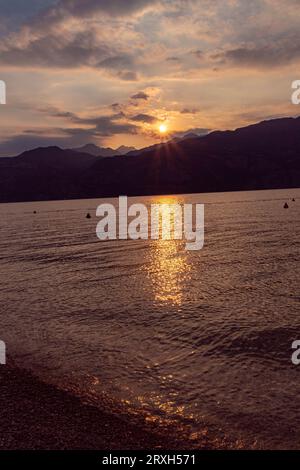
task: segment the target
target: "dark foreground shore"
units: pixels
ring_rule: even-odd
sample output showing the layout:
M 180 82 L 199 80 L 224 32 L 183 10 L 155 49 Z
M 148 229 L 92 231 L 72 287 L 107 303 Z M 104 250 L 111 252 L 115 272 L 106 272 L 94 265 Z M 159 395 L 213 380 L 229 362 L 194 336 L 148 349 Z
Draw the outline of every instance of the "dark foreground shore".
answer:
M 63 449 L 123 450 L 154 449 L 190 449 L 239 448 L 244 447 L 242 443 L 237 441 L 230 444 L 223 435 L 218 435 L 205 429 L 196 435 L 188 435 L 172 425 L 159 426 L 144 419 L 136 419 L 121 412 L 117 414 L 104 411 L 89 403 L 83 403 L 81 399 L 68 392 L 60 390 L 33 377 L 29 372 L 8 365 L 0 367 L 0 382 L 1 386 L 0 401 L 1 416 L 0 425 L 0 450 L 25 449 L 48 449 L 52 450 Z

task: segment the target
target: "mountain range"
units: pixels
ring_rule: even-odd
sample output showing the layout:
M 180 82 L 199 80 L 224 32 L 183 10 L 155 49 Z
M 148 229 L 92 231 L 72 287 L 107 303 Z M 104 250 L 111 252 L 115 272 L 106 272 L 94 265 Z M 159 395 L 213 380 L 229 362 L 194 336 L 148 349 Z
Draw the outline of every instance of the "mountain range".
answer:
M 74 151 L 82 153 L 87 153 L 91 155 L 103 157 L 107 157 L 124 155 L 130 152 L 135 151 L 136 151 L 135 147 L 128 147 L 123 145 L 117 148 L 118 149 L 106 148 L 100 147 L 92 143 L 85 145 L 81 147 L 72 149 Z
M 17 157 L 0 158 L 0 202 L 119 196 L 120 194 L 133 195 L 168 194 L 300 187 L 300 118 L 283 118 L 265 121 L 232 131 L 216 131 L 202 137 L 194 136 L 149 147 L 138 152 L 134 151 L 126 155 L 107 158 L 91 154 L 84 148 L 74 150 L 64 150 L 57 147 L 40 148 L 25 152 Z

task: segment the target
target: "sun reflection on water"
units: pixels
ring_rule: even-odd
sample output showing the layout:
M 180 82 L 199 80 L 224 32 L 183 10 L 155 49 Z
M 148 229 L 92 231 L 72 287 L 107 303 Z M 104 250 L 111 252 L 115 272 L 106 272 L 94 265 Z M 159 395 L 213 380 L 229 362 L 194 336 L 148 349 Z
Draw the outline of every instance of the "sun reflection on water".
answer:
M 164 239 L 169 235 L 165 232 L 167 229 L 166 225 L 160 224 L 159 240 L 153 240 L 151 249 L 149 255 L 149 262 L 145 267 L 147 276 L 151 285 L 155 301 L 162 303 L 167 303 L 171 305 L 181 305 L 184 297 L 184 293 L 190 276 L 191 267 L 188 261 L 187 254 L 184 248 L 185 240 L 174 240 L 174 218 L 171 214 L 171 239 Z M 168 210 L 167 204 L 173 204 L 181 202 L 173 198 L 163 197 L 156 201 L 157 204 L 163 204 L 162 213 Z

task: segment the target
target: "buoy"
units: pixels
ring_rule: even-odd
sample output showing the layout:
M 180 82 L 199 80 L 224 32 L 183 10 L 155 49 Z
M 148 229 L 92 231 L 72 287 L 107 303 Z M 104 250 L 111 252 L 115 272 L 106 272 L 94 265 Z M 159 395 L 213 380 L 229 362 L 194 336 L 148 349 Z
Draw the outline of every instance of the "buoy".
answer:
M 286 202 L 284 205 L 285 210 L 287 208 L 289 208 L 288 204 Z
M 91 217 L 90 213 L 87 213 L 86 218 L 88 219 L 92 218 Z
M 295 202 L 295 198 L 292 198 L 292 201 Z
M 33 212 L 35 215 L 37 213 L 35 209 Z

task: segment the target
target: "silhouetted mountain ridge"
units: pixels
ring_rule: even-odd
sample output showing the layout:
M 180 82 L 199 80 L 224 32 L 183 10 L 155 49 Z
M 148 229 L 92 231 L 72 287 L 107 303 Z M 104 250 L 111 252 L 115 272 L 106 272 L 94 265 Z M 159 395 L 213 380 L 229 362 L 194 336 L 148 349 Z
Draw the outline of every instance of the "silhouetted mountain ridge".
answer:
M 109 147 L 107 148 L 100 147 L 92 143 L 90 143 L 80 147 L 71 149 L 71 150 L 82 153 L 87 153 L 94 156 L 102 157 L 106 157 L 119 156 L 124 155 L 131 151 L 137 150 L 133 147 L 128 147 L 123 145 L 117 148 L 118 149 L 113 149 Z
M 25 153 L 18 157 L 0 159 L 0 201 L 10 201 L 117 196 L 121 194 L 135 195 L 244 190 L 295 187 L 300 187 L 300 118 L 284 118 L 263 122 L 231 131 L 215 131 L 205 136 L 188 138 L 179 141 L 156 145 L 134 155 L 126 155 L 121 158 L 101 158 L 77 152 L 63 150 L 58 148 L 38 149 Z
M 78 148 L 74 148 L 70 150 L 81 153 L 87 153 L 94 156 L 101 157 L 108 157 L 117 155 L 118 153 L 117 151 L 112 149 L 113 148 L 105 148 L 99 147 L 96 145 L 92 143 L 90 143 Z
M 133 151 L 137 150 L 134 148 L 136 147 L 130 146 L 121 145 L 121 146 L 116 149 L 116 152 L 117 150 L 118 154 L 123 155 L 127 154 L 132 151 Z

